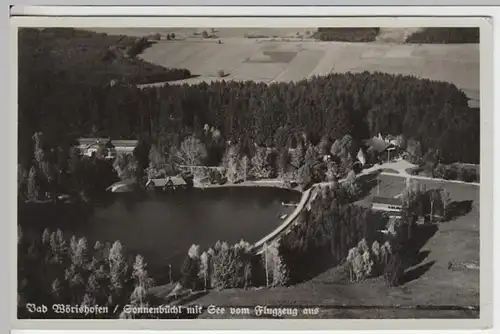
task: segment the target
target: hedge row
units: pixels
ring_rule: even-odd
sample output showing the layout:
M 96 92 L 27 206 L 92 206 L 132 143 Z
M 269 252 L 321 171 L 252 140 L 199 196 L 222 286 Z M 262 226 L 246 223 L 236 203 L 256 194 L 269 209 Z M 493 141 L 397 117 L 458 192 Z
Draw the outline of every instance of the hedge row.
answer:
M 379 33 L 380 28 L 318 28 L 318 30 L 314 37 L 322 41 L 330 41 L 353 42 L 370 42 L 375 41 Z

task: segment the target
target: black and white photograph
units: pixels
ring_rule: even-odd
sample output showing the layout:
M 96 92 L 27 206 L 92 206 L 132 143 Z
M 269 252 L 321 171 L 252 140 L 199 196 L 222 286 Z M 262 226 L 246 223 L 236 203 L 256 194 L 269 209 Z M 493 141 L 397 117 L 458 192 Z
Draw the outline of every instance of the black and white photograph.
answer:
M 445 27 L 288 27 L 216 27 L 212 27 L 18 27 L 17 32 L 17 319 L 145 319 L 480 319 L 480 162 L 481 158 L 480 51 L 480 27 L 475 26 Z

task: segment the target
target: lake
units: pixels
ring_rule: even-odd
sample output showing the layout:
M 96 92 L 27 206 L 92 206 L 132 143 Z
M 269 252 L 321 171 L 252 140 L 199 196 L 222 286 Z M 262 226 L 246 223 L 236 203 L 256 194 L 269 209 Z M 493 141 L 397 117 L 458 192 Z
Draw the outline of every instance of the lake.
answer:
M 160 283 L 165 283 L 168 279 L 169 264 L 172 266 L 172 276 L 177 277 L 180 267 L 191 245 L 196 244 L 205 249 L 219 240 L 234 244 L 242 239 L 253 244 L 277 227 L 282 221 L 279 216 L 292 212 L 295 208 L 282 206 L 282 202 L 298 202 L 301 196 L 299 192 L 287 189 L 264 187 L 219 187 L 221 188 L 191 189 L 168 195 L 129 196 L 132 194 L 118 194 L 107 204 L 94 207 L 85 217 L 70 210 L 59 210 L 51 215 L 30 213 L 25 215 L 33 232 L 40 233 L 46 228 L 53 230 L 57 228 L 68 234 L 74 234 L 78 237 L 86 237 L 92 246 L 98 240 L 102 242 L 120 240 L 129 253 L 143 255 L 148 264 L 148 272 Z

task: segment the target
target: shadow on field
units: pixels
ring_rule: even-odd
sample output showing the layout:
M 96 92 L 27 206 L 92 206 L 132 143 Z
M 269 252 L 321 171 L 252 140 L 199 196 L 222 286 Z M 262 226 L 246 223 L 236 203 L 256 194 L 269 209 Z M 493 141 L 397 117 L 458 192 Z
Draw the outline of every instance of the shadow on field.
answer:
M 434 236 L 438 229 L 437 225 L 414 225 L 411 232 L 411 239 L 406 242 L 404 248 L 405 246 L 405 253 L 411 256 L 411 258 L 415 258 L 419 253 L 420 249 L 425 245 L 430 238 Z
M 417 267 L 406 271 L 401 278 L 399 284 L 403 285 L 417 279 L 427 272 L 435 263 L 435 261 L 431 261 L 424 264 L 422 264 L 418 266 Z
M 369 195 L 372 189 L 373 189 L 377 186 L 378 182 L 378 178 L 379 172 L 375 172 L 368 174 L 359 176 L 357 180 L 357 181 L 361 188 L 360 191 L 358 198 L 360 199 L 365 197 Z
M 430 252 L 427 250 L 421 251 L 421 249 L 427 242 L 438 230 L 437 225 L 412 225 L 411 230 L 401 231 L 401 240 L 395 244 L 395 250 L 398 255 L 399 261 L 394 268 L 389 271 L 393 273 L 397 271 L 401 276 L 395 280 L 397 286 L 401 286 L 418 278 L 426 272 L 434 265 L 435 261 L 428 262 L 425 264 L 420 264 L 429 256 Z M 396 271 L 393 270 L 397 267 Z
M 421 263 L 427 258 L 430 253 L 430 251 L 420 251 L 409 263 L 409 267 L 412 267 L 417 265 Z
M 466 200 L 464 201 L 455 201 L 450 203 L 447 209 L 447 220 L 449 221 L 459 217 L 467 214 L 472 210 L 473 202 L 472 200 Z

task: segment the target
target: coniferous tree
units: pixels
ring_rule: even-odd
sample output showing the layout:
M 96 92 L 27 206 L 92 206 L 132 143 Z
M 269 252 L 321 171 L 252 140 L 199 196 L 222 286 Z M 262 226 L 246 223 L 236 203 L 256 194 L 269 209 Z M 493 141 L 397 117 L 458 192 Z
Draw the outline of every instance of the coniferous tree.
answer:
M 181 269 L 181 282 L 182 286 L 189 289 L 196 290 L 200 282 L 199 279 L 199 274 L 201 265 L 199 246 L 195 245 L 192 245 L 189 250 L 186 258 L 185 259 Z
M 31 200 L 37 200 L 40 194 L 40 188 L 38 183 L 37 176 L 36 168 L 33 166 L 30 170 L 27 182 L 27 197 Z
M 146 269 L 147 266 L 144 259 L 140 254 L 135 257 L 135 261 L 133 265 L 132 278 L 134 281 L 134 289 L 130 297 L 130 304 L 134 306 L 141 307 L 146 307 L 150 305 L 148 291 L 153 285 L 153 280 L 150 278 Z M 139 317 L 144 318 L 149 318 L 153 315 L 147 314 L 141 314 Z M 135 319 L 139 315 L 134 315 Z
M 126 283 L 126 274 L 128 270 L 128 265 L 126 262 L 124 254 L 124 249 L 122 245 L 119 241 L 115 241 L 112 246 L 110 250 L 108 258 L 110 271 L 110 279 L 112 290 L 115 295 L 121 295 Z
M 257 148 L 255 155 L 251 158 L 251 168 L 250 173 L 254 178 L 259 179 L 263 179 L 270 178 L 272 174 L 272 167 L 269 161 L 269 156 L 265 148 Z
M 239 158 L 240 154 L 239 145 L 231 145 L 228 149 L 227 151 L 225 160 L 226 160 L 227 171 L 227 175 L 226 176 L 229 182 L 233 182 L 237 181 L 239 176 L 241 175 L 240 170 L 241 166 L 240 165 L 240 160 Z

